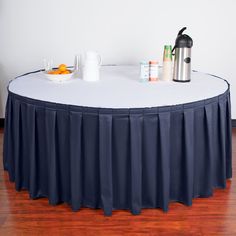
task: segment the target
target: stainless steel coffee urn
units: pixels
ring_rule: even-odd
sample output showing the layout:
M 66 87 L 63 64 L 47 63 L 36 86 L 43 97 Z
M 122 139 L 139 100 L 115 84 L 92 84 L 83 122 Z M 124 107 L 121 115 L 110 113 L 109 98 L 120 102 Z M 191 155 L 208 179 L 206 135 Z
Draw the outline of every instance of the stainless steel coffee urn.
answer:
M 174 58 L 174 65 L 173 80 L 177 82 L 189 82 L 191 79 L 191 49 L 193 45 L 193 41 L 191 37 L 185 34 L 181 34 L 188 28 L 184 27 L 179 32 L 176 39 L 174 49 L 173 47 L 172 53 L 175 57 Z

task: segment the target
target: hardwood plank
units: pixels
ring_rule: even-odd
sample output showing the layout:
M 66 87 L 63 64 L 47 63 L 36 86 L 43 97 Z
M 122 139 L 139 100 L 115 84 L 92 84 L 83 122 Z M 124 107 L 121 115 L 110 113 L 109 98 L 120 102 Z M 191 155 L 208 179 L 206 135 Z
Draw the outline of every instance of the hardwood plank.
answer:
M 109 235 L 188 235 L 236 235 L 236 163 L 235 159 L 236 155 L 236 129 L 233 129 L 233 179 L 227 182 L 227 189 L 215 189 L 213 197 L 207 198 L 203 198 L 193 199 L 193 207 L 188 207 L 179 203 L 171 203 L 169 212 L 165 213 L 159 209 L 148 209 L 142 210 L 142 215 L 134 216 L 128 211 L 118 210 L 113 212 L 113 217 L 104 217 L 102 210 L 83 209 L 77 212 L 72 212 L 70 208 L 65 203 L 57 206 L 50 206 L 47 199 L 30 200 L 27 191 L 15 192 L 14 183 L 9 182 L 7 172 L 3 172 L 2 156 L 3 130 L 0 130 L 0 228 L 0 235 L 89 235 L 96 235 L 100 236 Z

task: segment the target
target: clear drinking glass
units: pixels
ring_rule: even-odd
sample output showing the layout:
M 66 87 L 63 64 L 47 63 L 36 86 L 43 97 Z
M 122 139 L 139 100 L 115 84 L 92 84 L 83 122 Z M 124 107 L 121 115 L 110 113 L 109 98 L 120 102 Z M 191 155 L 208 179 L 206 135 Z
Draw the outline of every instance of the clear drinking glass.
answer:
M 79 71 L 80 69 L 80 64 L 81 56 L 78 54 L 75 55 L 74 64 L 74 71 Z
M 80 77 L 81 75 L 82 70 L 81 66 L 82 68 L 81 61 L 81 56 L 80 54 L 76 54 L 75 56 L 74 63 L 74 72 L 73 70 L 75 79 L 76 77 Z
M 51 59 L 45 59 L 47 58 L 43 59 L 43 63 L 45 72 L 51 71 L 53 67 L 53 60 Z

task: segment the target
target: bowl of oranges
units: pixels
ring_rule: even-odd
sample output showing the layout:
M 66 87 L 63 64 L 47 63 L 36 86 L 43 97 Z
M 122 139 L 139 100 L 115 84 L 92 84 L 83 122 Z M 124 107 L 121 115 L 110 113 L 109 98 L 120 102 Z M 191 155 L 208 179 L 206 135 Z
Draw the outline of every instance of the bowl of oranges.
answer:
M 73 72 L 66 67 L 68 66 L 64 64 L 60 64 L 57 69 L 49 70 L 51 71 L 46 71 L 44 72 L 47 78 L 52 81 L 57 82 L 61 82 L 69 80 L 72 78 Z

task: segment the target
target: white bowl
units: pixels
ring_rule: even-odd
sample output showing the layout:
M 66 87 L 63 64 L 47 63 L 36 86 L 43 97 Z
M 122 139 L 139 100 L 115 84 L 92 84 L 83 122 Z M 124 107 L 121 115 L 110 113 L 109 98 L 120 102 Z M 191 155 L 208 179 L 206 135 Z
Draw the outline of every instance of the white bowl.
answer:
M 67 81 L 71 79 L 73 75 L 73 72 L 72 72 L 69 74 L 49 74 L 46 72 L 44 72 L 45 75 L 47 79 L 51 80 L 49 81 L 58 82 L 62 82 Z

